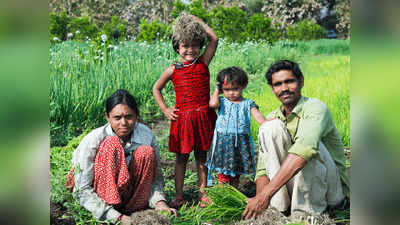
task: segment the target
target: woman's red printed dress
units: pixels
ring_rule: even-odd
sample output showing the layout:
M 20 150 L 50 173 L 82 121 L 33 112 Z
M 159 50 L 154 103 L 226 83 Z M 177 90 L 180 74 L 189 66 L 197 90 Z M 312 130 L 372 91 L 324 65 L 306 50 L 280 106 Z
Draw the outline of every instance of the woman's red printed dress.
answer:
M 182 66 L 176 65 L 171 79 L 173 83 L 176 97 L 176 103 L 175 107 L 180 111 L 175 112 L 178 116 L 177 120 L 171 122 L 169 141 L 170 152 L 186 154 L 190 153 L 193 149 L 208 151 L 211 145 L 215 123 L 217 117 L 215 111 L 209 107 L 210 93 L 210 76 L 208 66 L 198 59 L 197 62 L 189 66 Z

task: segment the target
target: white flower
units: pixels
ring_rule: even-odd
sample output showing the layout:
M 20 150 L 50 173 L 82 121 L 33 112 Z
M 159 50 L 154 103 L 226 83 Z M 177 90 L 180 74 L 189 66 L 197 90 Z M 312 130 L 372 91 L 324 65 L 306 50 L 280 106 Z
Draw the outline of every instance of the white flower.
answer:
M 118 50 L 118 46 L 114 46 L 114 50 Z
M 73 37 L 73 33 L 68 33 L 67 36 L 68 38 L 72 38 Z
M 107 48 L 113 48 L 113 45 L 110 44 Z
M 107 36 L 108 35 L 105 34 L 101 35 L 101 38 L 103 42 L 106 42 L 107 40 Z
M 74 33 L 79 34 L 80 34 L 80 31 L 78 30 Z
M 53 41 L 59 41 L 61 40 L 57 37 L 55 37 L 54 36 Z

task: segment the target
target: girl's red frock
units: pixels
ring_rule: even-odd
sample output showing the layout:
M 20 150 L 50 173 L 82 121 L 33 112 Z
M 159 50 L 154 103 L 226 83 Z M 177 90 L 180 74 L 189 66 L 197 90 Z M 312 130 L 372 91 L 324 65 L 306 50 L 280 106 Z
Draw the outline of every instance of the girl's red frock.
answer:
M 187 64 L 183 67 L 182 64 L 175 64 L 174 72 L 171 78 L 173 83 L 176 97 L 176 103 L 175 107 L 180 111 L 175 112 L 178 116 L 177 120 L 171 122 L 169 142 L 170 151 L 175 153 L 188 154 L 194 149 L 208 151 L 211 145 L 215 123 L 217 117 L 215 111 L 209 107 L 210 93 L 210 76 L 208 66 L 199 59 L 192 65 Z

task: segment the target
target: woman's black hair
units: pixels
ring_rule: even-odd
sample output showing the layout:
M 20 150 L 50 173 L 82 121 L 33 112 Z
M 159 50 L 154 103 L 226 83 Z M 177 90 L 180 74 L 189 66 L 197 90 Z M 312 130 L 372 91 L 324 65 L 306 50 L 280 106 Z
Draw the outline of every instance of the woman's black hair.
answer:
M 271 65 L 267 71 L 265 75 L 268 84 L 271 85 L 272 85 L 272 76 L 273 74 L 282 70 L 288 70 L 292 72 L 295 77 L 296 77 L 298 81 L 303 75 L 297 63 L 289 60 L 279 60 Z
M 218 81 L 220 85 L 222 88 L 222 84 L 224 84 L 226 78 L 226 82 L 241 86 L 242 87 L 246 86 L 248 82 L 248 78 L 246 72 L 242 69 L 239 67 L 232 66 L 234 67 L 229 67 L 222 70 L 218 73 L 217 78 L 217 83 Z
M 109 114 L 116 105 L 120 104 L 124 104 L 126 105 L 134 111 L 137 117 L 139 117 L 139 110 L 136 102 L 134 98 L 128 91 L 123 89 L 120 89 L 115 92 L 109 97 L 107 98 L 106 103 L 106 112 L 108 116 Z

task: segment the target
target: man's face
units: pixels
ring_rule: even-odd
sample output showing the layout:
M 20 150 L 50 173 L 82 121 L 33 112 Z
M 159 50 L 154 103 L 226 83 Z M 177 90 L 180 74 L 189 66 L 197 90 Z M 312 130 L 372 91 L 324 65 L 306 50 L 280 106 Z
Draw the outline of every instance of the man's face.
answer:
M 290 70 L 281 70 L 272 74 L 272 83 L 271 85 L 272 91 L 278 98 L 282 103 L 285 106 L 295 106 L 301 97 L 301 90 L 304 84 L 304 78 L 297 79 Z

